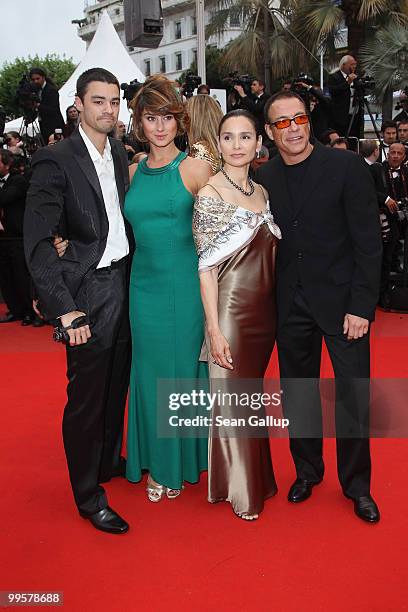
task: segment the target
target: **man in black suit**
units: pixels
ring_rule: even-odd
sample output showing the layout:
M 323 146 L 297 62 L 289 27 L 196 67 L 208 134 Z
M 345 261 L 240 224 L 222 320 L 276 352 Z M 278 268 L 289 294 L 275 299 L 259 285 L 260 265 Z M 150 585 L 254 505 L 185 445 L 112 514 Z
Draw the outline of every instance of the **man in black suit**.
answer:
M 59 95 L 57 88 L 52 81 L 41 68 L 31 68 L 29 75 L 32 83 L 37 87 L 40 100 L 38 108 L 40 131 L 45 145 L 47 145 L 49 137 L 57 128 L 64 129 L 65 125 L 63 117 L 60 110 Z
M 408 121 L 408 97 L 405 92 L 402 92 L 400 98 L 400 102 L 402 109 L 393 119 L 394 121 L 398 123 L 402 121 Z
M 336 425 L 338 470 L 340 482 L 345 496 L 353 500 L 356 514 L 365 521 L 374 522 L 379 521 L 379 511 L 370 493 L 370 476 L 371 470 L 368 431 L 370 358 L 369 349 L 369 327 L 374 315 L 379 291 L 382 249 L 376 197 L 372 181 L 361 159 L 353 153 L 324 147 L 319 143 L 311 144 L 309 119 L 303 99 L 291 92 L 282 92 L 270 98 L 265 109 L 267 120 L 266 129 L 281 154 L 258 170 L 258 179 L 269 191 L 273 215 L 282 232 L 277 261 L 277 288 L 278 322 L 277 340 L 285 413 L 290 420 L 291 450 L 298 477 L 290 489 L 288 498 L 292 502 L 302 502 L 311 495 L 312 487 L 322 481 L 324 470 L 322 451 L 322 425 L 319 384 L 322 341 L 323 336 L 334 368 L 336 380 Z
M 264 143 L 267 139 L 267 136 L 264 129 L 264 112 L 265 104 L 270 96 L 271 95 L 265 92 L 265 84 L 263 80 L 259 79 L 253 79 L 251 83 L 251 95 L 247 95 L 244 89 L 241 85 L 235 85 L 234 88 L 240 96 L 240 108 L 244 108 L 253 114 L 257 120 L 258 132 L 262 135 Z
M 331 125 L 338 131 L 341 136 L 350 136 L 360 138 L 363 120 L 363 112 L 358 93 L 358 88 L 356 89 L 355 84 L 357 77 L 356 71 L 357 67 L 357 62 L 353 56 L 347 55 L 340 59 L 339 70 L 330 75 L 328 83 L 330 95 L 332 96 L 332 118 Z M 349 133 L 347 133 L 355 109 L 357 109 Z
M 380 145 L 380 154 L 379 161 L 382 163 L 387 161 L 389 150 L 391 144 L 397 141 L 398 136 L 397 127 L 397 122 L 389 120 L 383 122 L 381 127 L 382 139 Z
M 80 112 L 80 126 L 69 138 L 53 146 L 41 149 L 33 158 L 33 174 L 28 194 L 25 221 L 25 243 L 26 257 L 44 315 L 49 319 L 58 319 L 70 337 L 67 352 L 68 400 L 63 417 L 63 436 L 72 489 L 79 512 L 98 529 L 112 533 L 125 533 L 129 525 L 109 507 L 104 489 L 98 484 L 124 472 L 124 460 L 120 457 L 123 429 L 123 421 L 130 366 L 130 337 L 128 320 L 127 289 L 129 246 L 123 215 L 124 198 L 129 182 L 127 157 L 121 142 L 106 137 L 116 124 L 120 103 L 120 88 L 116 77 L 105 69 L 95 68 L 82 73 L 77 82 L 76 106 Z M 70 241 L 65 253 L 60 259 L 53 245 L 53 237 L 58 233 Z
M 28 185 L 27 179 L 14 171 L 13 166 L 14 160 L 13 156 L 8 150 L 0 149 L 0 218 L 4 231 L 0 235 L 0 288 L 4 299 L 10 311 L 6 318 L 0 320 L 3 323 L 21 320 L 23 325 L 32 324 L 33 314 L 30 286 L 30 278 L 24 256 L 23 235 L 23 223 Z

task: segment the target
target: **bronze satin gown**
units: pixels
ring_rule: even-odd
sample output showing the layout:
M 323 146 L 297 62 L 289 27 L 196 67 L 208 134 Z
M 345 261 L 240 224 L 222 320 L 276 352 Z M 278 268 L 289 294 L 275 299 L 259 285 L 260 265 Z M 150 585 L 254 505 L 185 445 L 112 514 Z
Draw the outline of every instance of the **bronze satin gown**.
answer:
M 223 379 L 222 390 L 228 392 L 234 391 L 234 381 L 238 378 L 263 379 L 274 346 L 276 329 L 275 278 L 275 262 L 278 239 L 271 233 L 267 224 L 263 223 L 251 241 L 218 266 L 219 296 L 218 300 L 219 322 L 220 328 L 229 343 L 233 360 L 234 370 L 222 368 L 213 362 L 209 353 L 210 388 L 213 379 Z M 214 426 L 210 432 L 209 447 L 209 501 L 213 503 L 224 500 L 230 502 L 236 513 L 258 514 L 262 511 L 265 499 L 274 495 L 277 491 L 271 459 L 268 430 L 263 431 L 264 437 L 231 437 L 231 427 L 227 438 L 214 435 Z M 227 418 L 234 418 L 234 408 L 215 404 L 212 415 L 214 424 L 217 413 Z M 262 409 L 256 414 L 262 418 Z M 263 392 L 261 381 L 258 391 Z M 217 388 L 211 388 L 211 392 L 215 392 Z M 210 344 L 206 337 L 207 348 Z

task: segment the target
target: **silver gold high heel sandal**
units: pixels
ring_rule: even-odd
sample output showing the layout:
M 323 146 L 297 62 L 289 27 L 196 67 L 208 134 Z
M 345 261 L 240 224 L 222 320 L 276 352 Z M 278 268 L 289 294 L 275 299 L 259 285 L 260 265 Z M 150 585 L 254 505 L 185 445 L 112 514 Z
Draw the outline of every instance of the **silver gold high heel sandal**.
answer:
M 181 493 L 182 489 L 174 489 L 166 487 L 166 495 L 168 499 L 174 499 L 178 497 Z
M 153 484 L 149 477 L 148 477 L 146 489 L 147 496 L 150 502 L 156 503 L 162 500 L 166 491 L 166 487 L 157 483 Z

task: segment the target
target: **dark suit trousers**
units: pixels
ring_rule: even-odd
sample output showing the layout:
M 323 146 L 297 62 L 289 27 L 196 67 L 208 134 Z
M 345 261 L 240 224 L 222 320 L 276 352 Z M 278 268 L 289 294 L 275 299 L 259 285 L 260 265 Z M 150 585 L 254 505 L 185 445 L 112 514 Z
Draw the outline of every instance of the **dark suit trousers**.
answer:
M 336 424 L 338 476 L 345 496 L 355 498 L 369 494 L 371 469 L 369 442 L 369 386 L 370 360 L 368 335 L 358 340 L 348 341 L 343 334 L 328 335 L 323 332 L 315 321 L 301 287 L 297 287 L 289 317 L 278 330 L 277 341 L 282 389 L 284 414 L 290 421 L 290 447 L 298 478 L 305 479 L 317 483 L 323 478 L 324 466 L 322 455 L 322 415 L 319 385 L 322 339 L 324 337 L 334 370 L 336 382 Z
M 31 292 L 31 281 L 24 254 L 23 239 L 18 237 L 5 237 L 0 239 L 0 289 L 9 310 L 17 317 L 22 318 L 27 315 L 33 315 Z
M 95 270 L 86 277 L 76 300 L 77 307 L 90 316 L 92 338 L 86 344 L 75 347 L 67 347 L 68 383 L 67 391 L 68 399 L 63 418 L 63 438 L 72 488 L 77 506 L 82 513 L 90 515 L 108 506 L 104 490 L 98 483 L 108 480 L 120 465 L 120 452 L 122 443 L 124 415 L 129 379 L 131 353 L 128 314 L 127 269 L 125 265 L 114 269 Z

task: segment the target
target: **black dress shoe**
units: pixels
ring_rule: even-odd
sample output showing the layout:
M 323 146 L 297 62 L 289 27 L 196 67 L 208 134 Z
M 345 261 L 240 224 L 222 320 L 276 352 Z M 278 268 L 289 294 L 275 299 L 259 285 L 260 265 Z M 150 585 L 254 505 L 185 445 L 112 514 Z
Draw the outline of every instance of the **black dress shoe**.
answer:
M 33 327 L 41 327 L 45 325 L 45 321 L 36 315 L 33 319 L 32 322 Z
M 288 495 L 288 501 L 295 503 L 301 502 L 306 500 L 311 496 L 313 487 L 320 482 L 314 482 L 303 479 L 297 478 L 290 488 Z
M 91 515 L 86 515 L 81 512 L 79 513 L 84 519 L 88 519 L 96 529 L 113 534 L 125 534 L 129 529 L 128 523 L 121 518 L 117 513 L 108 506 L 96 513 Z
M 0 318 L 0 323 L 5 323 L 14 322 L 22 319 L 20 318 L 22 317 L 17 317 L 10 312 L 6 314 L 5 318 L 1 319 Z
M 23 326 L 27 326 L 32 324 L 32 317 L 29 315 L 25 315 L 21 322 L 22 327 Z
M 378 522 L 380 519 L 380 513 L 377 505 L 371 495 L 368 495 L 353 499 L 354 505 L 354 510 L 356 515 L 361 519 L 367 522 L 374 523 Z

